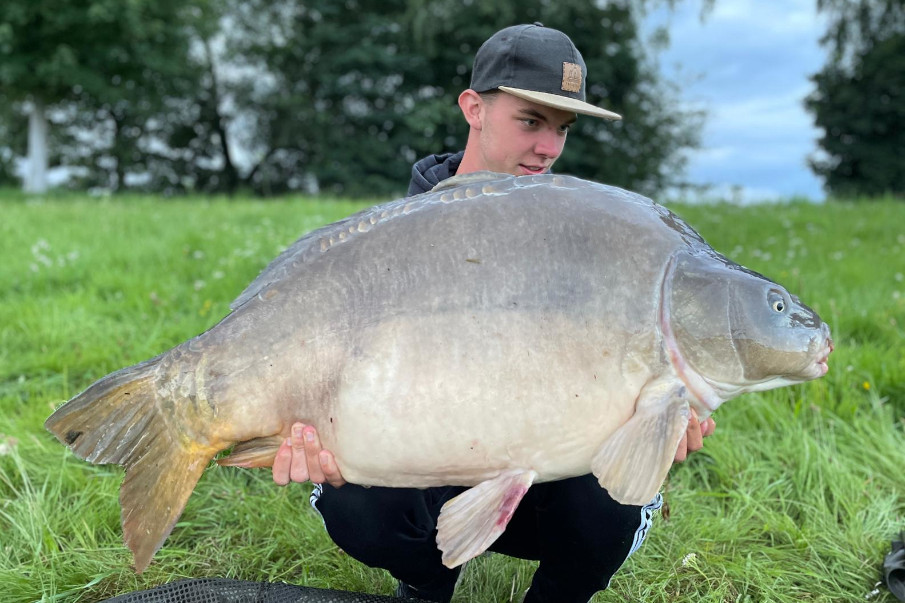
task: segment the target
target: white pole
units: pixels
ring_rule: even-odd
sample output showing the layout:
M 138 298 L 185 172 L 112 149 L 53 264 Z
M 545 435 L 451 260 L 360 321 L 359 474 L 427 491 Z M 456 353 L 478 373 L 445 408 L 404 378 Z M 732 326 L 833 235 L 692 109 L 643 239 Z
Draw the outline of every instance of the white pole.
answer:
M 48 155 L 47 146 L 47 121 L 45 113 L 45 108 L 42 102 L 35 100 L 32 104 L 29 121 L 27 160 L 24 187 L 25 191 L 31 193 L 44 193 L 47 189 Z

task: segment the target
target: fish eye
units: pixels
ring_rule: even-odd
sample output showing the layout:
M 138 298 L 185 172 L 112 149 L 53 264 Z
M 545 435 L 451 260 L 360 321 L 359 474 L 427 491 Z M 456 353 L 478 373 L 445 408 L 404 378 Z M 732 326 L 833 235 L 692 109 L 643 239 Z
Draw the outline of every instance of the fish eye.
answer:
M 779 313 L 783 313 L 785 310 L 787 305 L 785 299 L 778 291 L 773 290 L 769 292 L 768 301 L 775 312 Z

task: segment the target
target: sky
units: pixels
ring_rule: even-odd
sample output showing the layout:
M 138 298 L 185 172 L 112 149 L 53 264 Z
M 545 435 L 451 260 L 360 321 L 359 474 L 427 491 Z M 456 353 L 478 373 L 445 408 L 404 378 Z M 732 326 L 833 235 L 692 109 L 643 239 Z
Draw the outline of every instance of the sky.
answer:
M 730 198 L 740 202 L 766 201 L 801 196 L 816 200 L 824 199 L 820 181 L 807 167 L 807 157 L 816 151 L 819 132 L 802 102 L 813 89 L 809 76 L 822 68 L 826 54 L 818 42 L 826 28 L 826 20 L 816 14 L 816 0 L 715 0 L 714 6 L 701 16 L 702 0 L 682 0 L 674 11 L 660 10 L 650 16 L 647 26 L 667 25 L 671 44 L 658 55 L 662 73 L 680 86 L 682 103 L 707 111 L 700 149 L 690 154 L 686 176 L 691 183 L 713 186 L 712 197 Z

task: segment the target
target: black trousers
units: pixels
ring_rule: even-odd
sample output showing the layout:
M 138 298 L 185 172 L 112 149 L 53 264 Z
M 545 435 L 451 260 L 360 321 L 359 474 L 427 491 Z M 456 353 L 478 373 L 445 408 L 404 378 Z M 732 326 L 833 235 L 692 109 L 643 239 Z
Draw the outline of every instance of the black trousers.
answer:
M 586 603 L 596 592 L 607 587 L 610 579 L 643 536 L 650 523 L 651 505 L 644 507 L 621 505 L 611 498 L 591 474 L 579 477 L 533 485 L 522 500 L 505 531 L 489 550 L 514 557 L 540 561 L 525 602 Z M 349 484 L 337 489 L 325 484 L 316 505 L 324 520 L 328 533 L 341 549 L 366 565 L 386 569 L 396 578 L 415 588 L 419 597 L 436 601 L 450 601 L 460 569 L 449 569 L 444 566 L 435 540 L 437 518 L 444 503 L 466 489 L 462 487 L 444 487 L 423 489 L 366 487 Z

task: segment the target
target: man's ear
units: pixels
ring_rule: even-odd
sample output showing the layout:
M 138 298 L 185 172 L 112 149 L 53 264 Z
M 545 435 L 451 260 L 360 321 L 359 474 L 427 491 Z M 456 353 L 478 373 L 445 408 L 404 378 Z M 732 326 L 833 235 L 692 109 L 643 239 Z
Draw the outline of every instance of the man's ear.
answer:
M 472 129 L 478 130 L 482 129 L 484 102 L 480 95 L 472 89 L 467 89 L 462 92 L 458 98 L 458 103 L 463 114 L 467 122 Z

